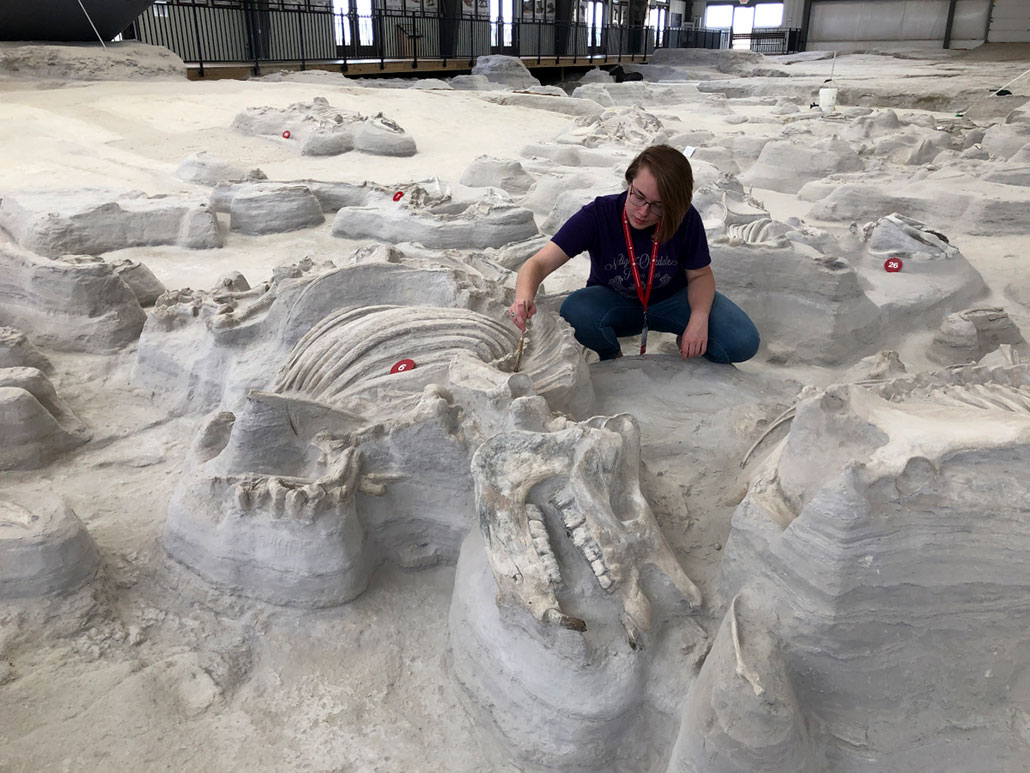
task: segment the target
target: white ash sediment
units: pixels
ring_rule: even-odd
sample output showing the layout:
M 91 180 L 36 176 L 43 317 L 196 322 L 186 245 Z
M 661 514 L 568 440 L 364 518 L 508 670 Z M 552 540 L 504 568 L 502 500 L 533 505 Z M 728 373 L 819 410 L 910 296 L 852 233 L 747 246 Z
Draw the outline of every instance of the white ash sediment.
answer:
M 22 331 L 14 327 L 0 327 L 0 368 L 25 367 L 32 367 L 49 374 L 53 372 L 53 365 L 47 358 L 28 338 Z
M 147 318 L 136 295 L 111 264 L 98 257 L 82 254 L 50 259 L 7 244 L 0 244 L 0 295 L 5 300 L 0 306 L 0 325 L 15 327 L 25 332 L 32 344 L 61 351 L 110 352 L 119 350 L 138 338 Z
M 1021 636 L 1017 607 L 1029 578 L 1011 547 L 1026 538 L 1019 515 L 1022 481 L 1001 482 L 1026 463 L 1030 434 L 1030 394 L 1026 366 L 989 369 L 971 366 L 963 370 L 896 379 L 869 386 L 835 386 L 811 394 L 799 402 L 791 432 L 757 473 L 750 491 L 735 514 L 719 589 L 725 604 L 743 588 L 772 629 L 779 650 L 790 653 L 784 696 L 797 695 L 795 723 L 807 726 L 814 742 L 806 742 L 803 769 L 850 768 L 873 753 L 884 767 L 907 767 L 941 754 L 945 748 L 968 760 L 983 743 L 997 744 L 1004 758 L 1018 753 L 1020 745 L 997 720 L 1008 713 L 1008 676 Z M 951 734 L 954 720 L 972 711 L 982 716 L 974 734 L 962 740 Z M 932 706 L 921 700 L 945 662 L 949 672 L 966 677 L 934 683 Z M 708 756 L 721 744 L 732 750 L 726 739 L 710 736 L 704 742 Z M 859 731 L 866 735 L 860 751 L 847 741 Z
M 639 83 L 586 83 L 571 97 L 555 96 L 507 59 L 433 89 L 376 89 L 337 76 L 244 83 L 150 84 L 137 122 L 99 84 L 43 91 L 4 86 L 16 118 L 39 128 L 39 112 L 77 115 L 76 128 L 48 127 L 45 144 L 11 136 L 0 162 L 24 155 L 62 175 L 19 174 L 0 194 L 0 435 L 0 552 L 0 614 L 0 701 L 10 708 L 0 768 L 135 766 L 289 768 L 305 767 L 680 771 L 974 768 L 986 758 L 1017 771 L 1029 750 L 1022 606 L 1027 583 L 1020 553 L 1030 398 L 1024 355 L 1030 276 L 1016 257 L 1026 233 L 1026 96 L 967 103 L 1016 65 L 975 66 L 953 51 L 939 54 L 964 75 L 934 79 L 938 61 L 859 55 L 838 57 L 839 107 L 827 115 L 806 109 L 832 64 L 814 57 L 771 61 L 753 53 L 657 51 Z M 583 202 L 620 187 L 624 168 L 638 148 L 660 140 L 694 148 L 696 205 L 706 224 L 719 288 L 758 320 L 764 348 L 740 368 L 680 361 L 670 337 L 659 336 L 647 356 L 588 366 L 556 307 L 583 280 L 581 260 L 548 277 L 519 373 L 512 373 L 519 335 L 505 320 L 516 268 Z M 515 148 L 473 141 L 475 124 L 494 120 L 519 135 Z M 442 105 L 458 140 L 445 149 L 432 134 Z M 126 162 L 98 174 L 83 147 Z M 390 374 L 390 365 L 411 357 L 416 369 Z M 915 71 L 926 94 L 907 92 Z
M 0 367 L 0 425 L 3 429 L 4 442 L 0 454 L 0 470 L 41 468 L 46 466 L 62 453 L 90 440 L 91 432 L 58 396 L 51 381 L 44 372 L 33 367 Z
M 533 184 L 534 179 L 522 166 L 518 161 L 510 161 L 488 156 L 480 156 L 464 171 L 460 180 L 461 184 L 470 187 L 495 187 L 504 190 L 513 196 L 525 194 Z
M 222 240 L 214 215 L 203 200 L 196 197 L 177 195 L 147 196 L 141 191 L 113 189 L 63 189 L 4 191 L 0 204 L 0 227 L 9 232 L 23 248 L 47 257 L 56 258 L 68 253 L 99 254 L 128 247 L 169 244 L 194 249 L 207 249 L 222 246 Z
M 312 156 L 334 156 L 354 150 L 370 154 L 393 156 L 413 156 L 417 151 L 416 143 L 400 126 L 380 113 L 370 118 L 355 112 L 333 108 L 325 97 L 316 97 L 311 103 L 294 103 L 285 109 L 267 107 L 249 108 L 238 114 L 232 121 L 232 128 L 241 133 L 280 138 L 285 142 L 299 143 L 301 154 Z
M 1005 345 L 1013 351 L 1025 356 L 1028 352 L 1028 346 L 1018 327 L 1002 307 L 982 307 L 963 311 L 947 316 L 935 334 L 928 356 L 932 360 L 947 365 L 982 361 L 984 357 Z
M 74 591 L 94 576 L 99 566 L 99 558 L 95 545 L 75 513 L 57 496 L 4 491 L 0 498 L 0 603 L 18 599 L 55 595 Z

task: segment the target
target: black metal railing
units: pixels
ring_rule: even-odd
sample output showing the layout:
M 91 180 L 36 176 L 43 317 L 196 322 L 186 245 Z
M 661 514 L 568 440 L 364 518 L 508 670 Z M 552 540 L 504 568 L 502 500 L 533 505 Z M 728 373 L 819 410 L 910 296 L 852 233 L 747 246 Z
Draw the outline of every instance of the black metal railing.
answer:
M 660 47 L 716 48 L 729 46 L 729 34 L 719 30 L 680 28 L 656 30 L 646 26 L 604 24 L 594 25 L 581 21 L 562 21 L 551 18 L 489 19 L 477 11 L 451 18 L 423 8 L 408 11 L 374 8 L 370 14 L 340 13 L 302 0 L 298 3 L 268 0 L 159 0 L 133 23 L 124 36 L 169 48 L 203 75 L 205 63 L 250 63 L 257 74 L 262 62 L 299 63 L 302 69 L 310 63 L 338 63 L 344 73 L 354 61 L 377 61 L 383 69 L 387 61 L 410 61 L 414 70 L 422 59 L 468 62 L 470 68 L 478 56 L 503 53 L 540 63 L 632 62 L 646 60 L 660 40 Z
M 697 28 L 671 28 L 667 30 L 667 48 L 697 48 L 716 49 L 729 47 L 730 34 L 728 30 Z
M 747 48 L 755 52 L 770 55 L 793 53 L 799 51 L 801 42 L 800 37 L 801 30 L 796 28 L 769 28 L 767 29 L 754 29 L 747 33 L 732 33 L 730 47 L 735 48 Z

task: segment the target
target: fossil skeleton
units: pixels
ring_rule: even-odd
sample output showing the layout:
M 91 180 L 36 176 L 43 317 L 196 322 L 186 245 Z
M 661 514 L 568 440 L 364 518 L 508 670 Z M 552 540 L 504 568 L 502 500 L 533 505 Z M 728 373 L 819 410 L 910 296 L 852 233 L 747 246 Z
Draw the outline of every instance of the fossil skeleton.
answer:
M 498 603 L 523 606 L 539 620 L 575 630 L 586 630 L 586 621 L 564 613 L 555 592 L 562 586 L 562 573 L 544 521 L 548 512 L 555 512 L 578 551 L 589 564 L 598 585 L 604 592 L 622 597 L 622 621 L 633 647 L 641 645 L 640 633 L 651 630 L 651 604 L 640 585 L 640 569 L 649 563 L 662 571 L 692 607 L 700 607 L 702 594 L 682 569 L 661 532 L 639 486 L 639 426 L 631 416 L 621 415 L 613 417 L 600 417 L 550 433 L 515 431 L 496 436 L 482 446 L 473 459 L 477 506 L 492 569 L 499 588 Z M 561 483 L 545 503 L 533 503 L 534 487 L 550 480 Z

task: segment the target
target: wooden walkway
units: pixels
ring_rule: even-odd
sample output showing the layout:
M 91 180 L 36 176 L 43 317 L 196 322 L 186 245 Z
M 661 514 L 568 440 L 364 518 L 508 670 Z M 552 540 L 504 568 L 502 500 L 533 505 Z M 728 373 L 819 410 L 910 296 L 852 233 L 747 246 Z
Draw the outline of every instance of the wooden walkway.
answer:
M 266 75 L 283 71 L 320 70 L 341 73 L 351 77 L 398 76 L 432 77 L 436 75 L 447 76 L 471 71 L 468 58 L 458 59 L 419 59 L 415 64 L 411 59 L 379 60 L 327 60 L 307 62 L 302 69 L 300 62 L 259 61 L 259 75 Z M 618 56 L 610 56 L 546 57 L 538 63 L 536 56 L 521 58 L 526 67 L 559 80 L 563 79 L 566 71 L 578 72 L 595 67 L 613 67 L 620 63 Z M 253 62 L 203 64 L 203 76 L 199 64 L 188 62 L 188 77 L 192 80 L 233 79 L 247 79 L 255 75 Z M 639 54 L 634 56 L 624 55 L 621 60 L 622 64 L 646 64 L 646 58 Z

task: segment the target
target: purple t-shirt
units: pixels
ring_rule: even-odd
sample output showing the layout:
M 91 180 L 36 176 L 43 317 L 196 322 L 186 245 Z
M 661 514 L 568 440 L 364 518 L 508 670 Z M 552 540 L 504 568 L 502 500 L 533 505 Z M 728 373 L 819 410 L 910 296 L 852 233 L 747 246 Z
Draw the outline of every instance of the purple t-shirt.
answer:
M 591 266 L 587 286 L 599 285 L 607 286 L 624 297 L 634 299 L 638 297 L 628 257 L 621 219 L 627 192 L 597 198 L 583 207 L 562 226 L 551 240 L 571 258 L 585 250 L 590 254 Z M 711 260 L 703 223 L 696 209 L 691 206 L 673 237 L 659 246 L 652 290 L 649 304 L 664 300 L 687 287 L 685 270 L 697 270 L 709 265 Z M 641 281 L 646 289 L 655 225 L 641 231 L 630 226 Z

